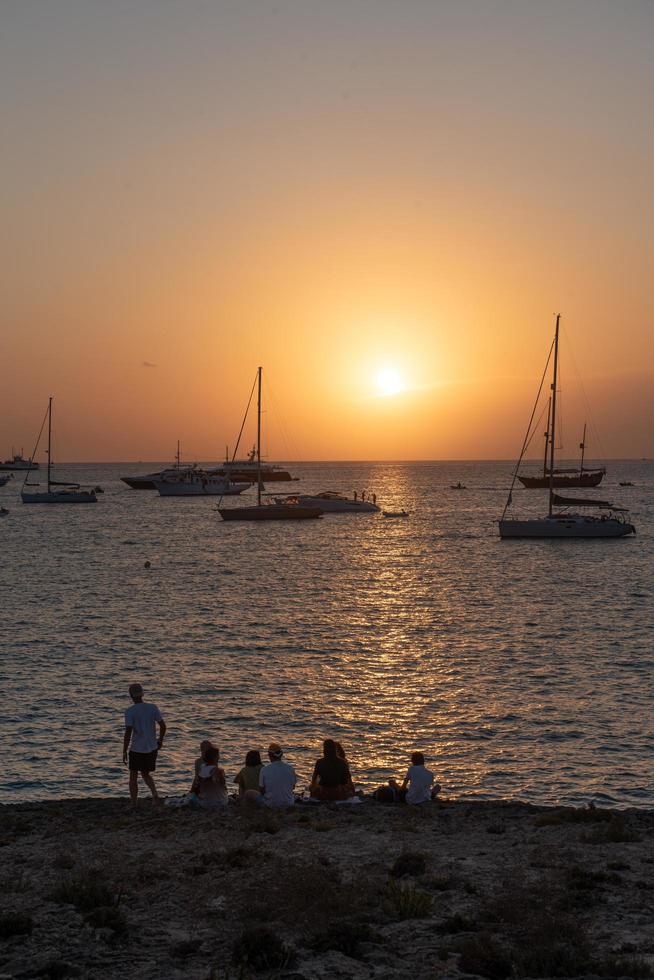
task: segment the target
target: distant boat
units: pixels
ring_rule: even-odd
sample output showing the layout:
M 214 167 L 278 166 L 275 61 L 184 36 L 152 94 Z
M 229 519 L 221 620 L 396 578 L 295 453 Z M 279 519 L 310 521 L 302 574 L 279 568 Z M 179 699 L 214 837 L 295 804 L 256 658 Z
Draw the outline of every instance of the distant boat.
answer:
M 161 479 L 154 481 L 154 486 L 162 497 L 183 497 L 222 496 L 237 495 L 248 489 L 251 484 L 239 483 L 233 484 L 228 477 L 199 469 L 182 470 L 162 475 Z
M 4 507 L 0 507 L 0 517 L 4 517 L 8 516 L 10 512 L 9 511 L 8 509 Z
M 589 488 L 599 486 L 606 472 L 605 467 L 584 469 L 584 455 L 586 447 L 586 423 L 584 423 L 582 440 L 579 446 L 581 453 L 579 469 L 555 469 L 552 482 L 552 486 L 557 489 Z M 550 440 L 554 438 L 554 428 L 550 434 L 552 398 L 549 399 L 547 428 L 545 434 L 545 445 L 542 476 L 531 476 L 518 474 L 518 478 L 526 489 L 546 488 L 550 487 L 550 477 L 547 462 Z
M 275 498 L 275 502 L 290 504 L 294 506 L 313 507 L 318 507 L 325 513 L 378 513 L 381 508 L 377 505 L 375 500 L 364 499 L 358 496 L 354 496 L 349 498 L 339 493 L 331 491 L 325 491 L 315 494 L 304 494 L 288 495 L 282 498 Z
M 4 486 L 5 485 L 12 479 L 13 479 L 13 473 L 9 473 L 6 475 L 0 475 L 0 487 Z
M 255 483 L 260 479 L 263 483 L 296 481 L 298 478 L 291 475 L 289 471 L 275 465 L 258 460 L 256 446 L 254 446 L 245 460 L 226 460 L 211 471 L 218 474 L 228 476 L 232 482 L 240 482 Z
M 26 459 L 22 456 L 22 452 L 19 454 L 14 454 L 12 448 L 12 458 L 4 461 L 0 463 L 0 471 L 8 471 L 6 470 L 17 471 L 34 470 L 39 469 L 39 463 L 30 459 Z
M 571 498 L 559 496 L 554 493 L 555 481 L 555 435 L 560 315 L 557 315 L 553 349 L 552 395 L 548 415 L 549 471 L 549 504 L 547 517 L 539 518 L 513 519 L 505 517 L 512 502 L 512 491 L 522 459 L 532 435 L 532 423 L 542 388 L 543 377 L 527 432 L 502 517 L 499 521 L 499 533 L 501 538 L 615 538 L 635 533 L 635 527 L 624 518 L 625 509 L 612 506 L 610 502 L 597 500 L 593 498 Z M 597 508 L 605 512 L 598 516 L 581 514 L 570 508 Z M 548 365 L 552 354 L 552 347 L 548 356 Z
M 29 484 L 30 471 L 26 475 L 21 492 L 21 498 L 24 504 L 45 503 L 86 503 L 97 502 L 95 489 L 86 489 L 75 483 L 67 483 L 51 480 L 52 454 L 52 406 L 53 398 L 50 396 L 47 410 L 48 432 L 47 490 L 26 490 L 25 487 L 38 487 L 40 484 Z
M 227 508 L 218 507 L 223 521 L 271 521 L 316 519 L 322 516 L 323 512 L 322 507 L 312 506 L 294 505 L 281 502 L 262 504 L 261 499 L 262 480 L 261 457 L 261 403 L 262 369 L 260 366 L 257 372 L 257 419 L 256 468 L 257 502 L 256 506 Z
M 460 482 L 459 481 L 456 485 L 452 485 L 451 484 L 450 489 L 455 490 L 465 490 L 468 488 Z
M 623 487 L 633 487 L 634 483 L 630 481 L 621 481 L 620 480 L 619 485 Z

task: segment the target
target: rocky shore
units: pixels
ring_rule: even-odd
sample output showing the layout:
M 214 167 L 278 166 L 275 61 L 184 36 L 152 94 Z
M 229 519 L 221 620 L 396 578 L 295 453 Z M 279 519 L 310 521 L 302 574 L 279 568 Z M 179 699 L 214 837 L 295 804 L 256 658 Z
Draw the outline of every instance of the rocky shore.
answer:
M 646 977 L 654 975 L 654 812 L 537 808 L 517 803 L 445 801 L 417 808 L 366 802 L 357 807 L 299 807 L 280 813 L 231 807 L 224 814 L 143 804 L 133 813 L 123 801 L 89 799 L 0 806 L 0 978 L 187 978 L 233 980 L 262 976 L 315 980 L 319 978 L 600 977 Z

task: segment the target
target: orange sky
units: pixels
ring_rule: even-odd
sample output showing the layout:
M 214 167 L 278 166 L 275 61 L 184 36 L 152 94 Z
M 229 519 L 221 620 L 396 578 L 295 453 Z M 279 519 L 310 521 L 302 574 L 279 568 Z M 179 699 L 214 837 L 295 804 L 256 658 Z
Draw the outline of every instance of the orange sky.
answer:
M 654 456 L 652 265 L 654 139 L 652 133 L 654 6 L 647 1 L 618 5 L 600 0 L 442 3 L 355 0 L 351 3 L 178 3 L 141 0 L 139 4 L 52 0 L 48 5 L 29 1 L 5 11 L 0 49 L 0 107 L 5 145 L 2 176 L 0 456 L 33 443 L 49 394 L 54 394 L 60 460 L 168 459 L 179 437 L 189 458 L 216 459 L 235 438 L 257 364 L 264 365 L 266 388 L 265 449 L 269 457 L 311 459 L 508 458 L 518 451 L 559 310 L 565 334 L 562 352 L 564 447 L 574 455 L 586 414 L 573 362 L 580 373 L 601 441 L 589 454 Z M 375 380 L 384 368 L 398 372 L 405 390 L 381 396 Z

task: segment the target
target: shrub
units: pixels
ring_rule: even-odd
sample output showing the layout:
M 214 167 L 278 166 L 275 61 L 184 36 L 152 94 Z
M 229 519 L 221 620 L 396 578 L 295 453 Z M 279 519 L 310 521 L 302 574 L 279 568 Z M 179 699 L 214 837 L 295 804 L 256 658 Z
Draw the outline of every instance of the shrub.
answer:
M 613 817 L 608 823 L 602 826 L 581 835 L 581 841 L 590 844 L 621 843 L 634 843 L 640 841 L 640 835 L 628 827 L 624 817 Z
M 591 803 L 588 807 L 574 808 L 561 808 L 549 813 L 543 815 L 535 820 L 535 827 L 541 827 L 552 826 L 570 823 L 595 823 L 608 822 L 612 820 L 613 816 L 610 811 L 597 808 Z
M 426 859 L 424 854 L 419 852 L 404 851 L 397 857 L 390 870 L 391 877 L 400 878 L 406 876 L 415 876 L 423 874 L 426 869 Z
M 233 944 L 233 960 L 236 965 L 242 965 L 257 970 L 267 970 L 289 966 L 293 958 L 292 950 L 285 944 L 277 934 L 264 927 L 256 927 L 249 929 L 245 929 Z
M 315 933 L 309 943 L 310 948 L 318 952 L 324 952 L 334 950 L 353 958 L 359 958 L 360 944 L 374 938 L 372 931 L 367 924 L 344 921 L 337 921 L 330 924 L 325 930 Z
M 454 934 L 464 932 L 476 932 L 479 928 L 477 923 L 473 920 L 465 917 L 457 913 L 443 920 L 436 928 L 436 933 L 447 934 Z
M 53 889 L 49 896 L 50 900 L 60 904 L 69 904 L 75 906 L 79 911 L 88 912 L 101 907 L 105 907 L 117 904 L 112 888 L 101 878 L 86 873 L 78 876 L 60 881 Z
M 386 893 L 388 901 L 397 919 L 402 920 L 426 918 L 431 914 L 433 906 L 433 898 L 429 893 L 413 885 L 401 885 L 396 880 L 391 878 L 388 883 Z
M 127 921 L 123 912 L 117 904 L 109 906 L 103 906 L 93 909 L 85 915 L 85 919 L 88 924 L 97 929 L 106 928 L 112 929 L 117 936 L 125 935 L 128 931 L 128 926 Z
M 0 916 L 0 938 L 5 939 L 15 936 L 21 936 L 31 934 L 34 924 L 32 918 L 29 914 L 16 912 L 11 912 Z
M 495 938 L 487 934 L 483 934 L 466 940 L 460 947 L 459 970 L 466 973 L 478 975 L 493 980 L 504 980 L 511 975 L 513 968 L 512 958 L 509 951 L 500 945 Z

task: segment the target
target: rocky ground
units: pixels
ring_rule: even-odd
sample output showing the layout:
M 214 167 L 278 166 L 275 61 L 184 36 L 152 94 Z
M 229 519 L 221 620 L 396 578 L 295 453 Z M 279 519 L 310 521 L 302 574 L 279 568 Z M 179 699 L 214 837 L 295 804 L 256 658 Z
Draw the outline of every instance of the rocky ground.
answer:
M 602 977 L 645 977 L 654 976 L 654 813 L 538 808 L 520 804 L 446 801 L 418 808 L 367 802 L 358 807 L 300 807 L 281 813 L 232 807 L 223 815 L 143 804 L 133 813 L 122 800 L 73 800 L 0 807 L 0 977 L 175 978 L 242 980 L 257 976 L 311 979 L 315 978 Z

